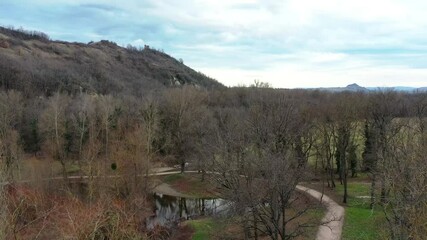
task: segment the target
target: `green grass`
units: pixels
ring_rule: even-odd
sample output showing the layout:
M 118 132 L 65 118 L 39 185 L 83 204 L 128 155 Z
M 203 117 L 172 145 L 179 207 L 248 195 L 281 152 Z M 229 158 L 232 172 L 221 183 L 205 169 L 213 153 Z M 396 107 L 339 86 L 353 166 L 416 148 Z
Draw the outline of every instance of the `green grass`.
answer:
M 370 196 L 370 184 L 368 183 L 353 182 L 349 182 L 348 185 L 348 206 L 353 207 L 369 207 L 370 201 L 369 197 L 365 199 L 361 198 L 356 198 L 359 196 Z M 344 192 L 344 186 L 339 184 L 336 186 L 336 190 L 340 196 L 342 196 Z
M 382 230 L 385 223 L 385 218 L 382 210 L 378 208 L 370 209 L 370 199 L 357 198 L 357 196 L 370 196 L 370 185 L 365 183 L 354 182 L 348 184 L 348 191 L 349 195 L 347 207 L 346 206 L 345 220 L 343 230 L 343 240 L 368 240 L 385 239 Z M 343 186 L 338 185 L 336 189 L 337 193 L 342 196 L 343 192 Z
M 384 217 L 382 213 L 379 209 L 372 210 L 367 208 L 351 207 L 347 207 L 346 210 L 346 214 L 343 232 L 343 239 L 348 240 L 371 240 L 382 239 L 382 221 L 384 221 Z
M 163 177 L 163 181 L 168 184 L 177 191 L 184 194 L 197 198 L 215 198 L 219 196 L 216 190 L 216 187 L 211 184 L 208 180 L 202 181 L 200 174 L 173 174 Z
M 176 181 L 180 180 L 184 178 L 184 175 L 182 174 L 171 174 L 173 175 L 168 175 L 164 177 L 164 182 L 170 184 L 174 183 Z
M 80 167 L 76 164 L 68 164 L 70 165 L 66 165 L 66 170 L 68 174 L 79 173 L 80 171 Z
M 214 222 L 215 221 L 211 218 L 204 218 L 206 219 L 192 220 L 188 221 L 188 223 L 194 230 L 195 231 L 193 235 L 192 240 L 204 240 L 209 239 L 209 238 L 211 234 L 218 226 L 218 224 Z

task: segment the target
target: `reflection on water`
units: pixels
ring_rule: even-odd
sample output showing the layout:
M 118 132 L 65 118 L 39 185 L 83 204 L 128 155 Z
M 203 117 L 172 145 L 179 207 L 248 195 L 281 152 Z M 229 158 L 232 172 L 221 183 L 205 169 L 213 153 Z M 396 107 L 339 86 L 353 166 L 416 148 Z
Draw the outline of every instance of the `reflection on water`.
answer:
M 155 193 L 154 196 L 156 209 L 155 214 L 147 219 L 147 227 L 150 229 L 157 225 L 166 226 L 170 226 L 182 220 L 187 220 L 199 216 L 210 216 L 224 214 L 226 213 L 229 206 L 228 202 L 223 199 L 192 199 L 176 197 L 160 194 Z

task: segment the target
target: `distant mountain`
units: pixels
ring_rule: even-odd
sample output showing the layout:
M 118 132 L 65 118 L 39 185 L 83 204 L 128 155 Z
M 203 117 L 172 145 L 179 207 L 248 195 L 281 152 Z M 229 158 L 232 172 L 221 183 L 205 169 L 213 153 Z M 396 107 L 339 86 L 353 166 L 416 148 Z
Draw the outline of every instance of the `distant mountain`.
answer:
M 139 49 L 131 46 L 124 48 L 119 46 L 113 42 L 105 40 L 99 42 L 81 43 L 73 43 L 61 41 L 52 41 L 45 33 L 13 29 L 0 27 L 0 86 L 4 89 L 13 89 L 21 91 L 26 95 L 32 96 L 41 94 L 49 95 L 58 90 L 74 93 L 82 91 L 92 93 L 113 94 L 120 93 L 136 95 L 140 95 L 144 92 L 155 89 L 180 85 L 192 85 L 207 89 L 223 87 L 220 83 L 213 79 L 184 65 L 182 60 L 177 60 L 162 51 L 156 50 L 148 46 Z
M 344 88 L 345 90 L 357 92 L 361 91 L 365 92 L 363 91 L 367 91 L 369 90 L 365 88 L 358 85 L 359 84 L 354 83 L 349 85 L 348 85 Z
M 308 90 L 316 90 L 332 92 L 343 92 L 347 91 L 352 92 L 360 92 L 381 91 L 392 91 L 413 92 L 427 92 L 427 87 L 423 87 L 419 88 L 402 86 L 390 87 L 362 87 L 355 83 L 348 85 L 345 87 L 340 87 L 320 88 L 311 88 Z
M 345 87 L 341 87 L 323 88 L 311 88 L 310 90 L 330 91 L 331 92 L 343 92 L 347 91 L 352 92 L 368 92 L 369 90 L 363 87 L 362 87 L 355 83 L 352 84 L 348 85 Z

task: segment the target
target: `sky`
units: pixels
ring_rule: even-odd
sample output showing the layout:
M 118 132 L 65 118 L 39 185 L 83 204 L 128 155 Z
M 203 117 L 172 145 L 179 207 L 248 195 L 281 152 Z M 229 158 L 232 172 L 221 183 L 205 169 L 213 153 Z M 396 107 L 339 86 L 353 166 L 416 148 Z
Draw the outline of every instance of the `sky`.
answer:
M 107 39 L 122 45 L 149 46 L 164 51 L 174 57 L 183 59 L 184 63 L 194 69 L 216 79 L 227 86 L 250 85 L 256 80 L 269 83 L 276 88 L 342 87 L 352 83 L 368 87 L 405 86 L 419 87 L 427 85 L 427 1 L 416 0 L 197 0 L 33 0 L 0 0 L 0 25 L 18 27 L 45 32 L 54 40 L 85 42 Z

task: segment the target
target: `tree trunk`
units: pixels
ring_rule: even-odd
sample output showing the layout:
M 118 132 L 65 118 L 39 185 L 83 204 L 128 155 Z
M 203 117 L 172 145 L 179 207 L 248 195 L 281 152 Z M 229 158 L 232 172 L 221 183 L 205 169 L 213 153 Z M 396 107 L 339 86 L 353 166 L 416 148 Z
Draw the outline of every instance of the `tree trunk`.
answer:
M 254 240 L 258 240 L 258 229 L 257 229 L 258 227 L 256 215 L 254 211 L 252 211 L 253 213 L 253 217 L 254 233 Z
M 248 225 L 248 222 L 245 218 L 243 221 L 244 234 L 244 238 L 245 240 L 249 240 L 250 238 L 250 229 Z
M 344 186 L 344 190 L 343 203 L 347 203 L 348 192 L 347 183 L 347 175 L 348 174 L 344 173 L 343 180 Z
M 382 178 L 381 183 L 381 193 L 380 200 L 382 204 L 385 204 L 386 202 L 386 189 L 385 180 L 386 179 Z
M 207 171 L 203 170 L 201 172 L 201 181 L 203 182 L 205 179 L 206 172 Z
M 331 182 L 331 188 L 335 188 L 336 186 L 334 178 L 334 169 L 332 167 L 332 158 L 331 158 L 327 161 L 329 161 L 328 166 L 329 175 Z
M 376 177 L 375 173 L 373 173 L 371 185 L 370 197 L 371 197 L 370 209 L 373 209 L 374 208 L 375 200 L 375 193 L 376 181 Z
M 341 171 L 342 180 L 344 187 L 343 203 L 347 203 L 348 192 L 347 183 L 347 169 L 345 155 L 340 158 L 342 158 L 342 162 Z
M 180 166 L 181 168 L 181 173 L 184 173 L 185 169 L 185 162 L 181 162 Z

